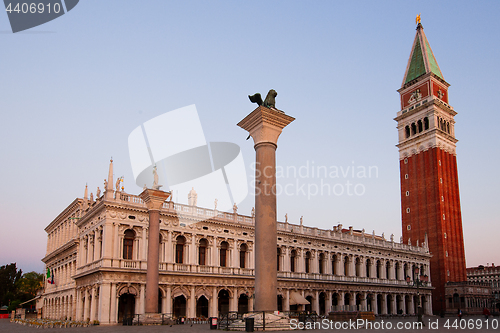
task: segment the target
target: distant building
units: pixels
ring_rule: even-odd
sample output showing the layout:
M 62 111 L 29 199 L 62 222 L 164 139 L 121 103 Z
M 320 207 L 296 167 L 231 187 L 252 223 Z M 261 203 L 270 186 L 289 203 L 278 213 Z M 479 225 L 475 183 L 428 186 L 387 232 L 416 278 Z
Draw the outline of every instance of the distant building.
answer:
M 90 201 L 87 194 L 81 199 L 76 199 L 45 228 L 48 236 L 47 253 L 43 260 L 52 277 L 46 281 L 42 299 L 39 303 L 44 318 L 70 318 L 80 320 L 99 320 L 102 325 L 120 323 L 124 316 L 144 313 L 144 304 L 146 273 L 146 256 L 148 237 L 148 213 L 145 205 L 139 197 L 119 190 Z M 322 314 L 337 310 L 371 310 L 378 314 L 415 314 L 418 301 L 416 288 L 404 281 L 417 266 L 423 274 L 429 274 L 429 252 L 427 247 L 403 244 L 352 228 L 346 229 L 339 225 L 327 230 L 278 222 L 278 306 L 281 311 L 308 310 Z M 236 311 L 245 312 L 253 310 L 254 280 L 254 217 L 166 201 L 160 215 L 160 264 L 159 312 L 174 316 L 201 317 L 217 316 L 219 312 Z M 419 290 L 424 313 L 431 313 L 431 284 Z
M 486 285 L 490 287 L 491 291 L 489 299 L 487 303 L 489 307 L 495 309 L 500 310 L 500 267 L 496 266 L 492 262 L 491 266 L 486 265 L 486 266 L 481 265 L 476 267 L 471 267 L 467 268 L 467 279 L 469 282 Z

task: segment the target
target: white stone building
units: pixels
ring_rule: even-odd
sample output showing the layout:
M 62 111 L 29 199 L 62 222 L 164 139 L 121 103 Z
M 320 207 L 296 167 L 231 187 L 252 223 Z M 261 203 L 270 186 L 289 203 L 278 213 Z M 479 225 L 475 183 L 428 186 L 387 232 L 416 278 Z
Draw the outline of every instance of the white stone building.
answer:
M 48 278 L 39 306 L 44 318 L 87 320 L 98 320 L 102 324 L 119 324 L 124 316 L 144 313 L 148 231 L 148 211 L 140 198 L 122 191 L 106 192 L 94 201 L 87 198 L 87 190 L 83 199 L 76 199 L 45 228 L 48 235 L 47 252 L 43 261 L 53 276 L 54 284 Z M 278 222 L 278 306 L 281 311 L 306 310 L 324 314 L 330 311 L 349 310 L 369 310 L 381 315 L 398 313 L 415 314 L 417 305 L 417 289 L 404 280 L 416 268 L 428 276 L 430 255 L 427 245 L 413 246 L 395 242 L 392 236 L 390 240 L 340 225 L 328 230 Z M 188 318 L 217 316 L 219 312 L 236 311 L 245 312 L 253 310 L 254 276 L 254 217 L 166 201 L 160 214 L 160 265 L 159 312 Z M 430 298 L 432 288 L 429 284 L 419 290 L 424 313 L 432 313 Z
M 475 267 L 471 267 L 467 268 L 467 281 L 472 284 L 480 285 L 489 287 L 486 292 L 490 294 L 481 299 L 476 298 L 469 301 L 475 303 L 476 308 L 481 308 L 488 307 L 497 311 L 500 309 L 500 267 L 492 263 L 491 266 L 488 263 L 486 266 L 482 265 Z

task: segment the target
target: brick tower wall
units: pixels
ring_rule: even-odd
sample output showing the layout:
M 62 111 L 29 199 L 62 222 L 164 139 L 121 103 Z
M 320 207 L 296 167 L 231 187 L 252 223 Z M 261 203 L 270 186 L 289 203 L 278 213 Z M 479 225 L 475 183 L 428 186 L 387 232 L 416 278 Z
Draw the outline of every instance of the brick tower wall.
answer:
M 414 246 L 418 240 L 420 245 L 425 239 L 425 234 L 427 233 L 430 251 L 433 256 L 430 261 L 431 277 L 432 286 L 436 288 L 433 292 L 433 309 L 438 314 L 445 299 L 445 291 L 444 286 L 446 282 L 453 282 L 466 281 L 466 270 L 460 204 L 456 156 L 438 148 L 432 148 L 409 157 L 400 161 L 403 241 L 407 243 L 409 238 Z

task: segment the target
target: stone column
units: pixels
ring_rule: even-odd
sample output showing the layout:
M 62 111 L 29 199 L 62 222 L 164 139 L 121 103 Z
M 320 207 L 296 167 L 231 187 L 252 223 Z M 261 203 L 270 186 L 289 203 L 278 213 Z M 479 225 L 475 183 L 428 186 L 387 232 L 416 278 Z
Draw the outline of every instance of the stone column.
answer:
M 110 283 L 103 283 L 100 287 L 99 297 L 98 314 L 98 319 L 100 323 L 110 323 L 110 307 L 111 309 L 114 300 L 111 296 L 111 287 L 112 287 Z
M 379 314 L 378 313 L 378 295 L 377 293 L 373 293 L 372 296 L 372 310 L 375 315 Z
M 98 227 L 94 232 L 94 252 L 93 257 L 94 261 L 96 261 L 100 259 L 100 251 L 101 253 L 100 246 L 100 231 Z
M 240 266 L 239 258 L 240 260 L 239 252 L 238 243 L 236 239 L 233 240 L 233 245 L 231 253 L 232 264 L 230 266 L 235 268 L 239 268 Z
M 408 312 L 410 315 L 414 315 L 415 313 L 414 296 L 413 294 L 410 294 L 410 299 Z
M 314 291 L 314 298 L 312 306 L 312 310 L 319 314 L 319 293 L 316 289 L 316 291 Z
M 86 321 L 90 319 L 90 308 L 89 297 L 89 293 L 87 289 L 85 289 L 84 292 L 84 305 L 83 314 L 84 312 L 83 320 Z
M 196 240 L 196 236 L 194 233 L 191 237 L 191 245 L 189 248 L 189 264 L 192 266 L 197 264 L 196 256 L 197 252 Z M 196 312 L 194 312 L 194 317 L 196 316 Z
M 290 290 L 288 289 L 286 289 L 285 297 L 284 298 L 284 302 L 283 311 L 290 311 Z
M 234 312 L 238 311 L 238 301 L 237 288 L 235 288 L 232 290 L 232 294 L 230 297 L 229 311 Z
M 424 314 L 429 315 L 433 314 L 432 313 L 432 300 L 430 295 L 424 295 L 426 301 L 425 304 Z
M 90 314 L 90 321 L 93 322 L 96 318 L 95 319 L 96 309 L 96 287 L 92 287 L 91 290 L 91 295 Z
M 212 297 L 210 301 L 211 301 L 211 305 L 209 310 L 211 318 L 212 317 L 218 317 L 218 298 L 217 289 L 218 288 L 214 287 L 212 289 Z
M 387 314 L 387 294 L 382 294 L 382 298 L 381 305 L 382 309 L 381 310 L 381 314 L 387 315 L 385 314 Z
M 171 309 L 172 304 L 171 293 L 171 287 L 169 286 L 167 286 L 166 291 L 166 300 L 165 313 L 170 314 L 172 313 L 172 307 Z
M 150 189 L 146 189 L 139 195 L 144 201 L 148 209 L 149 215 L 149 234 L 146 280 L 146 296 L 145 313 L 158 313 L 158 299 L 159 277 L 159 221 L 160 211 L 164 202 L 170 195 L 170 193 L 158 190 Z
M 118 298 L 117 300 L 117 295 L 116 290 L 117 292 L 116 284 L 112 283 L 110 285 L 111 290 L 110 303 L 110 323 L 116 323 L 117 321 L 117 304 Z
M 250 312 L 254 311 L 254 299 L 253 295 L 251 295 L 249 296 L 248 305 L 248 311 Z M 288 310 L 284 310 L 287 311 L 289 311 L 289 307 Z
M 240 127 L 248 131 L 254 140 L 254 147 L 256 151 L 255 220 L 255 311 L 277 311 L 277 282 L 276 257 L 277 239 L 276 212 L 276 169 L 275 171 L 277 140 L 284 127 L 295 119 L 287 115 L 283 112 L 265 107 L 260 106 L 238 123 Z
M 187 318 L 195 318 L 196 316 L 196 301 L 195 286 L 191 286 L 190 289 L 190 295 L 188 301 L 188 305 Z
M 392 294 L 391 297 L 391 314 L 397 314 L 397 296 L 396 294 Z
M 366 277 L 366 264 L 364 258 L 360 257 L 357 259 L 359 260 L 358 262 L 359 268 L 358 266 L 359 272 L 359 277 Z
M 142 245 L 137 247 L 138 251 L 140 247 L 141 251 L 140 249 L 140 255 L 138 255 L 138 259 L 142 261 L 143 260 L 148 260 L 149 258 L 147 255 L 149 248 L 149 245 L 147 240 L 148 236 L 147 234 L 148 228 L 149 227 L 143 227 L 142 230 Z M 159 237 L 159 227 L 158 229 L 158 239 Z M 158 215 L 158 224 L 159 222 L 159 213 Z M 151 213 L 150 211 L 150 215 L 151 217 Z M 136 240 L 139 241 L 139 239 Z M 161 205 L 160 208 L 161 210 Z
M 146 285 L 142 284 L 140 286 L 140 293 L 139 306 L 138 313 L 143 314 L 145 313 L 145 303 L 147 290 Z
M 343 276 L 344 274 L 344 269 L 343 265 L 344 259 L 342 256 L 343 255 L 337 255 L 336 258 L 335 265 L 336 269 L 335 269 L 337 277 L 338 276 Z
M 360 303 L 361 308 L 360 311 L 367 311 L 367 294 L 365 292 L 361 292 L 363 293 L 360 293 L 361 297 L 361 305 Z
M 217 237 L 215 235 L 213 241 L 213 242 L 211 250 L 211 266 L 219 266 L 218 255 Z
M 337 312 L 338 310 L 342 311 L 346 311 L 344 302 L 344 298 L 345 292 L 343 291 L 339 291 L 337 301 L 338 307 Z

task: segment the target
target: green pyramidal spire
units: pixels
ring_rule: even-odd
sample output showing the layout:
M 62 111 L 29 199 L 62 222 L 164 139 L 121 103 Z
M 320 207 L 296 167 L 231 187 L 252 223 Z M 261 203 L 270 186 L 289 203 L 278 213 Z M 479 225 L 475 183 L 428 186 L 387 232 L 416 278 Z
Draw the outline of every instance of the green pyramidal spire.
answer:
M 423 26 L 418 22 L 417 29 L 415 38 L 406 70 L 403 82 L 403 86 L 407 83 L 427 73 L 431 72 L 444 80 L 444 78 L 427 39 L 423 30 Z

